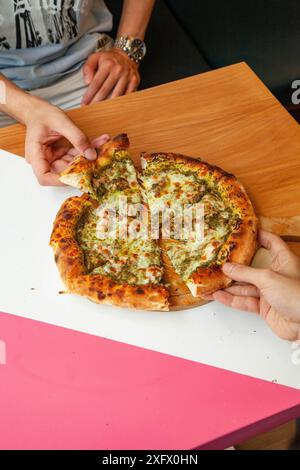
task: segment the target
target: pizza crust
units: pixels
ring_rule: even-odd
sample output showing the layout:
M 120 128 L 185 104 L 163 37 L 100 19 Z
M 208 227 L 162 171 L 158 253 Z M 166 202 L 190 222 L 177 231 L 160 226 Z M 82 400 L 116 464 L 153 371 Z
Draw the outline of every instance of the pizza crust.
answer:
M 147 310 L 168 311 L 169 309 L 168 300 L 169 294 L 166 288 L 162 285 L 133 286 L 126 284 L 119 284 L 108 278 L 100 275 L 92 275 L 86 274 L 83 256 L 81 249 L 76 241 L 76 230 L 77 224 L 84 210 L 89 206 L 93 206 L 96 202 L 86 194 L 80 197 L 72 197 L 65 201 L 56 217 L 51 238 L 50 243 L 54 251 L 55 259 L 57 265 L 62 279 L 69 293 L 81 295 L 97 303 Z

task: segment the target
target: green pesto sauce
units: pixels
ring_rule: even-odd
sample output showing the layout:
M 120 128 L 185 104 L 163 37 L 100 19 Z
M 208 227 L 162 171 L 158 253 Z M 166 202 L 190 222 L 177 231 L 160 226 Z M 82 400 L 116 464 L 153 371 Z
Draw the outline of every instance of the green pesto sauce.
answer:
M 97 226 L 98 220 L 97 209 L 88 209 L 83 215 L 80 220 L 77 227 L 77 241 L 81 248 L 83 253 L 86 270 L 87 274 L 98 274 L 106 276 L 118 282 L 137 285 L 154 284 L 160 283 L 162 278 L 161 253 L 159 248 L 155 242 L 149 239 L 124 239 L 114 237 L 102 239 L 97 237 Z
M 239 223 L 239 219 L 229 209 L 228 212 L 216 214 L 213 217 L 205 218 L 205 222 L 207 225 L 207 232 L 212 233 L 211 240 L 209 235 L 203 240 L 203 244 L 195 248 L 187 241 L 176 241 L 176 243 L 170 243 L 167 247 L 167 253 L 176 272 L 181 276 L 183 280 L 187 282 L 193 273 L 199 268 L 204 268 L 210 266 L 218 266 L 224 264 L 230 252 L 231 247 L 229 245 L 225 251 L 223 248 L 224 244 L 227 240 L 235 226 Z M 212 240 L 217 244 L 212 253 L 209 252 Z M 206 250 L 208 251 L 207 259 L 201 259 Z M 219 234 L 215 230 L 217 227 Z

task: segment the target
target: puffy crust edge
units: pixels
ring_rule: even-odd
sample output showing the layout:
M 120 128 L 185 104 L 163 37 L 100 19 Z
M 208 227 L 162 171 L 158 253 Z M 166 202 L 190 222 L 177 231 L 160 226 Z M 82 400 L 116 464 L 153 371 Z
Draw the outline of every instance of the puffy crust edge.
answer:
M 226 262 L 233 262 L 248 265 L 251 263 L 257 248 L 257 238 L 258 222 L 256 218 L 251 218 L 249 217 L 240 224 L 239 228 L 233 231 L 226 242 L 222 247 L 221 250 L 224 257 L 224 263 L 217 265 L 212 264 L 211 266 L 204 268 L 198 268 L 192 276 L 187 284 L 193 296 L 198 297 L 209 294 L 221 289 L 228 287 L 232 282 L 222 271 L 222 265 Z
M 169 294 L 166 288 L 161 285 L 135 286 L 124 284 L 119 284 L 110 279 L 100 275 L 89 275 L 85 273 L 85 269 L 82 251 L 76 241 L 75 236 L 75 231 L 77 223 L 84 209 L 96 203 L 93 199 L 85 195 L 80 197 L 74 197 L 67 199 L 61 208 L 55 220 L 50 242 L 54 252 L 56 262 L 62 279 L 67 288 L 69 293 L 77 294 L 86 297 L 94 302 L 99 303 L 138 309 L 165 311 L 169 310 L 168 300 Z

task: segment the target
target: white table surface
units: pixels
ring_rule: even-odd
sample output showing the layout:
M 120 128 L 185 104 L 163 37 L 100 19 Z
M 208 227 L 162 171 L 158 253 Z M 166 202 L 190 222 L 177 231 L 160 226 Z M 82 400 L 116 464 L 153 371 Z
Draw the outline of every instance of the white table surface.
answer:
M 62 202 L 68 197 L 78 193 L 72 188 L 50 188 L 40 187 L 33 176 L 31 167 L 22 159 L 0 150 L 0 190 L 1 212 L 0 249 L 0 311 L 17 315 L 84 332 L 165 353 L 274 382 L 300 389 L 300 345 L 290 343 L 277 338 L 258 315 L 231 310 L 215 302 L 189 310 L 169 313 L 145 312 L 98 305 L 78 296 L 58 294 L 63 288 L 53 257 L 52 250 L 48 245 L 54 218 Z

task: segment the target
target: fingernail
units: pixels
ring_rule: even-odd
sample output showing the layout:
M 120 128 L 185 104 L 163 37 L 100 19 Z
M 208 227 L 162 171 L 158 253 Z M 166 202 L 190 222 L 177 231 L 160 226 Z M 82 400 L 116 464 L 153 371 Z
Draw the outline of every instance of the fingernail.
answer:
M 85 158 L 89 160 L 95 160 L 97 157 L 97 153 L 95 149 L 91 148 L 87 149 L 84 153 Z
M 83 74 L 84 83 L 87 85 L 89 85 L 91 80 L 89 75 L 87 74 Z
M 232 263 L 225 263 L 223 266 L 223 270 L 224 272 L 229 274 L 230 273 L 231 273 L 234 267 L 234 264 Z

